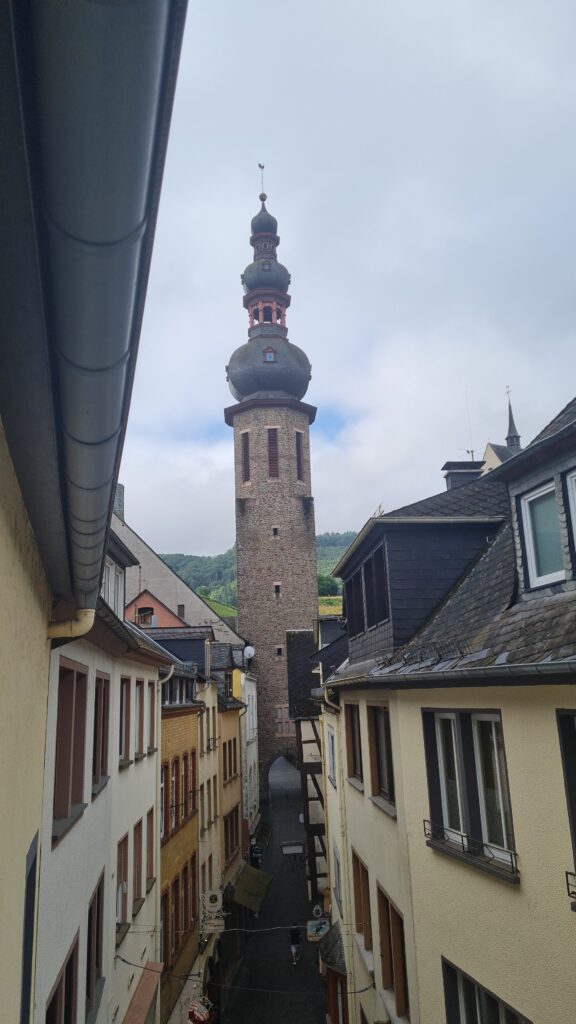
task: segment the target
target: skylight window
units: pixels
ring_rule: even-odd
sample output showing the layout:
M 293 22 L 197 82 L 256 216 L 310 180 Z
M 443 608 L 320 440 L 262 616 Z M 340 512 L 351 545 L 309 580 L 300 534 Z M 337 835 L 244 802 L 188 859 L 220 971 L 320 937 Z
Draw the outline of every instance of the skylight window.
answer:
M 565 579 L 565 572 L 556 499 L 555 486 L 552 482 L 523 497 L 521 501 L 530 586 L 536 587 L 550 584 Z

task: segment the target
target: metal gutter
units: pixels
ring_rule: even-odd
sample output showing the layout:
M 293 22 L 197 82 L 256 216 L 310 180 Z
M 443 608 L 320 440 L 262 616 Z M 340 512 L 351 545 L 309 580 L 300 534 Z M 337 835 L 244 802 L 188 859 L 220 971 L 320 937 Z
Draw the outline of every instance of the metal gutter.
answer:
M 105 547 L 128 414 L 187 0 L 75 1 L 44 0 L 18 5 L 16 33 L 33 192 L 37 217 L 47 329 L 55 389 L 61 486 L 74 596 L 79 607 L 96 607 Z
M 326 689 L 356 689 L 368 687 L 378 689 L 416 689 L 438 684 L 456 687 L 461 686 L 463 680 L 474 685 L 506 685 L 511 682 L 520 686 L 527 676 L 542 681 L 542 676 L 552 676 L 551 682 L 558 682 L 557 676 L 575 677 L 570 679 L 570 683 L 576 682 L 576 659 L 568 662 L 544 663 L 520 663 L 513 665 L 502 665 L 434 671 L 425 671 L 417 673 L 393 673 L 349 678 L 340 682 L 332 677 L 323 684 Z

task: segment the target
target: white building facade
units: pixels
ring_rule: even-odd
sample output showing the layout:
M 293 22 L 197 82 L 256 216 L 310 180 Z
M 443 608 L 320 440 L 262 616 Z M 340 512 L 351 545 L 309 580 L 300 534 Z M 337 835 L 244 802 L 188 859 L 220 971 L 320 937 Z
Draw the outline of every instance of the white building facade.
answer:
M 152 1024 L 157 1020 L 160 971 L 159 887 L 156 883 L 160 862 L 158 815 L 160 718 L 159 668 L 170 669 L 170 657 L 136 629 L 126 626 L 101 600 L 91 633 L 53 651 L 50 665 L 42 838 L 43 851 L 39 880 L 39 904 L 34 1023 L 45 1024 L 84 1020 L 89 1024 Z

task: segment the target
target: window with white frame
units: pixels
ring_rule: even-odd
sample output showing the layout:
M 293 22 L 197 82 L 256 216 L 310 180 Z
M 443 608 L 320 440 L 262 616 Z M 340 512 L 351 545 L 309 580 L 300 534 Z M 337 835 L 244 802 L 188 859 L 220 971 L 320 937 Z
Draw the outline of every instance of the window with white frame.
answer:
M 552 481 L 521 498 L 522 520 L 527 560 L 529 586 L 536 587 L 550 584 L 565 579 L 565 571 L 556 498 L 555 483 Z
M 328 763 L 328 776 L 333 785 L 336 786 L 336 767 L 335 744 L 335 736 L 333 728 L 327 727 L 327 741 Z
M 442 964 L 447 1024 L 531 1024 L 527 1018 L 453 965 L 443 959 Z
M 511 811 L 501 718 L 499 712 L 444 711 L 424 712 L 423 719 L 428 771 L 431 822 L 429 838 L 455 844 L 468 855 L 479 856 L 515 874 L 516 870 Z

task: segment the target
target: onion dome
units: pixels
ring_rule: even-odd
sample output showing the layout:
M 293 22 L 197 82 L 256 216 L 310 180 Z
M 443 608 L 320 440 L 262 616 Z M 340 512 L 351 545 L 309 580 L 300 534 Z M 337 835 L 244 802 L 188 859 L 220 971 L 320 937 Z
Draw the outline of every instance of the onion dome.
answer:
M 263 191 L 259 197 L 262 203 L 261 210 L 252 218 L 251 225 L 251 230 L 252 234 L 265 234 L 277 235 L 277 220 L 266 210 L 265 203 L 267 196 Z
M 274 258 L 259 258 L 246 267 L 241 279 L 246 293 L 258 290 L 265 292 L 271 290 L 287 293 L 291 279 L 289 271 Z
M 306 393 L 311 376 L 311 365 L 305 353 L 299 348 L 289 342 L 287 338 L 273 333 L 252 338 L 233 353 L 227 371 L 227 377 L 231 393 L 237 401 L 242 401 L 251 397 L 288 397 L 300 400 Z

